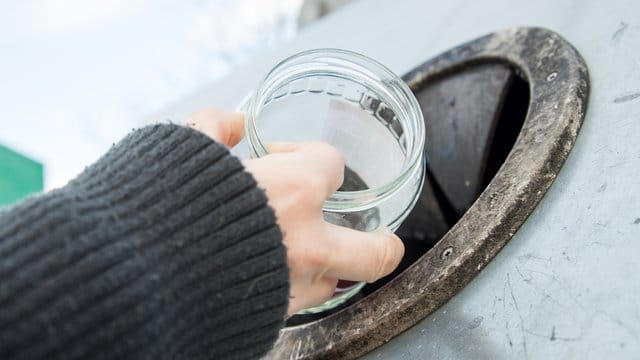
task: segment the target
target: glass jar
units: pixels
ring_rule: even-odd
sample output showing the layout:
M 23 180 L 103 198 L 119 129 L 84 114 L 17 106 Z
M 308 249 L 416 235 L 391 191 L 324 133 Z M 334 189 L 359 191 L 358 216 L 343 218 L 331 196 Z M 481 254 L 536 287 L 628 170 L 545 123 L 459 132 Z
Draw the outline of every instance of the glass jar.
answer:
M 362 231 L 374 231 L 384 226 L 394 232 L 413 208 L 421 191 L 424 178 L 424 157 L 425 127 L 421 109 L 413 94 L 403 81 L 383 65 L 365 56 L 350 51 L 335 49 L 316 49 L 294 55 L 277 64 L 266 76 L 253 93 L 245 101 L 241 109 L 245 112 L 245 133 L 251 156 L 257 158 L 268 154 L 265 144 L 275 142 L 324 141 L 339 149 L 346 161 L 344 184 L 323 205 L 324 218 L 328 222 Z M 308 314 L 324 311 L 339 305 L 358 292 L 364 284 L 341 281 L 333 298 L 321 306 L 303 311 Z

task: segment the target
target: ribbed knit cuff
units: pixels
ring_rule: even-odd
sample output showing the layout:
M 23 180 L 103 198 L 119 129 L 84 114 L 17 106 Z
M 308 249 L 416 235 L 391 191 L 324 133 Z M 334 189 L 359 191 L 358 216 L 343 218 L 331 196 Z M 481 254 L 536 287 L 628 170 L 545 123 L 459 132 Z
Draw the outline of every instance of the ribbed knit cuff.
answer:
M 133 132 L 67 186 L 27 200 L 0 215 L 0 358 L 168 358 L 240 358 L 257 357 L 265 353 L 277 337 L 288 303 L 288 271 L 282 237 L 265 196 L 239 161 L 223 146 L 194 130 L 175 125 L 155 125 Z

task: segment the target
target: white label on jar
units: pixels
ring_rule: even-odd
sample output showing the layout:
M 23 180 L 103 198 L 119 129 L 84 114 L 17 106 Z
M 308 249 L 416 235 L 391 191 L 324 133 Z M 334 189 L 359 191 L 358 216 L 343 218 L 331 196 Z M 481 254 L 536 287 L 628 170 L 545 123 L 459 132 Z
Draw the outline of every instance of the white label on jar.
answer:
M 358 174 L 370 188 L 383 185 L 393 180 L 398 174 L 404 161 L 404 156 L 397 141 L 385 126 L 370 113 L 363 110 L 360 106 L 336 100 L 331 100 L 326 114 L 322 136 L 323 140 L 339 149 L 346 161 L 346 165 Z

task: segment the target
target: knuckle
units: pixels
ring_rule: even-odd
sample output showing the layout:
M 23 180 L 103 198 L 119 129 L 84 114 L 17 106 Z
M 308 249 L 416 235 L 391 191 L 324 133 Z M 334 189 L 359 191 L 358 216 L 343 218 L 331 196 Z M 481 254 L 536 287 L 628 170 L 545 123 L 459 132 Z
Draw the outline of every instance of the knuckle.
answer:
M 302 205 L 315 205 L 322 204 L 325 198 L 325 194 L 328 187 L 322 177 L 318 176 L 312 172 L 306 172 L 295 175 L 294 183 L 292 187 L 296 198 Z
M 291 275 L 293 278 L 293 275 L 302 273 L 304 271 L 305 267 L 305 263 L 297 253 L 297 252 L 289 250 L 288 253 L 288 265 L 290 269 Z
M 318 277 L 322 277 L 323 273 L 327 270 L 330 260 L 330 253 L 324 246 L 316 246 L 315 243 L 313 247 L 308 245 L 294 249 L 288 249 L 288 264 L 292 272 L 299 273 L 314 273 L 318 274 Z
M 320 273 L 324 273 L 328 267 L 330 262 L 330 253 L 325 246 L 311 246 L 307 249 L 306 256 L 306 263 L 310 268 L 320 270 Z

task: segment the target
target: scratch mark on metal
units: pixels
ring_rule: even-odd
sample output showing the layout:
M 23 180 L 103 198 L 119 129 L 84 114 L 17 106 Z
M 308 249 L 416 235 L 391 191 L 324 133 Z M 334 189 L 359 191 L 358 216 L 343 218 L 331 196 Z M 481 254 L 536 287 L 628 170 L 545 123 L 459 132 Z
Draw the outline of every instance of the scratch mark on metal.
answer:
M 521 271 L 518 266 L 515 266 L 516 269 L 518 273 L 524 282 L 529 283 L 531 283 L 532 278 L 530 274 L 529 277 L 525 277 Z
M 472 320 L 468 326 L 469 329 L 474 329 L 480 326 L 483 321 L 483 316 L 477 316 Z
M 541 289 L 542 293 L 545 298 L 553 303 L 557 306 L 564 308 L 567 306 L 557 300 L 552 296 L 545 291 Z
M 629 92 L 623 93 L 614 98 L 613 103 L 619 104 L 622 103 L 634 100 L 638 98 L 640 98 L 640 91 L 638 92 Z
M 507 308 L 506 307 L 506 292 L 507 282 L 505 282 L 503 286 L 503 290 L 502 301 L 503 309 Z
M 595 313 L 605 317 L 611 321 L 615 323 L 621 328 L 627 331 L 634 339 L 638 339 L 638 335 L 636 331 L 629 326 L 624 322 L 617 317 L 609 313 L 602 310 L 599 310 Z
M 613 33 L 612 38 L 612 40 L 617 41 L 620 39 L 627 29 L 628 27 L 628 23 L 622 22 L 621 22 L 617 30 Z
M 522 335 L 522 342 L 523 350 L 525 357 L 525 359 L 528 359 L 528 355 L 526 337 L 526 332 L 524 328 L 524 322 L 516 299 L 513 290 L 510 280 L 510 276 L 508 272 L 507 275 L 507 284 L 509 288 L 511 297 L 518 315 L 520 322 L 520 327 Z
M 541 334 L 537 333 L 527 330 L 525 331 L 530 335 L 540 338 L 548 339 L 552 341 L 558 341 L 569 342 L 580 341 L 583 339 L 582 335 L 575 337 L 562 337 L 557 335 L 555 330 L 555 326 L 553 326 L 552 331 L 551 337 L 545 334 Z
M 595 241 L 590 244 L 592 245 L 598 245 L 607 248 L 612 248 L 613 246 L 612 244 L 596 241 Z
M 623 161 L 618 162 L 611 165 L 610 165 L 604 167 L 608 169 L 618 167 L 627 164 L 628 162 L 627 160 L 623 160 Z
M 542 257 L 534 253 L 526 253 L 526 254 L 518 256 L 517 258 L 520 263 L 523 264 L 529 261 L 531 261 L 535 260 L 540 261 L 551 262 L 551 259 Z
M 513 342 L 510 335 L 508 321 L 505 321 L 505 334 L 506 336 L 510 347 L 513 348 Z

